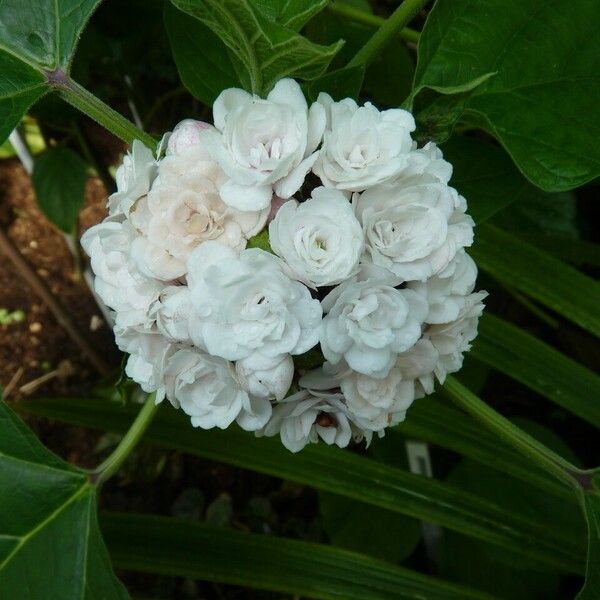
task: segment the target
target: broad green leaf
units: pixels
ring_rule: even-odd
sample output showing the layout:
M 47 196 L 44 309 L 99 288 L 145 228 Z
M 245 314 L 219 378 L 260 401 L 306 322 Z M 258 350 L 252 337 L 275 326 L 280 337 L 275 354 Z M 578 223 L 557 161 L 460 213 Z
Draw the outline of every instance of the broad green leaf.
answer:
M 347 67 L 329 72 L 316 79 L 309 82 L 305 85 L 306 94 L 309 101 L 316 101 L 321 92 L 328 93 L 335 100 L 340 100 L 348 97 L 357 99 L 360 93 L 364 77 L 364 69 L 361 65 L 357 67 Z
M 299 31 L 311 18 L 325 8 L 329 0 L 253 0 L 253 5 L 266 17 L 270 20 L 278 23 L 295 31 Z
M 479 138 L 455 135 L 442 147 L 445 158 L 453 165 L 453 175 L 450 183 L 467 199 L 468 211 L 478 224 L 502 213 L 512 214 L 522 203 L 541 205 L 554 196 L 540 190 L 527 181 L 515 167 L 509 156 L 497 145 Z
M 530 185 L 533 193 L 528 193 L 517 203 L 501 211 L 493 217 L 493 224 L 521 238 L 529 234 L 549 235 L 560 236 L 569 240 L 576 240 L 580 235 L 577 223 L 577 201 L 574 192 L 546 193 L 539 190 L 535 193 L 536 188 Z
M 201 21 L 214 32 L 231 51 L 230 56 L 235 57 L 235 68 L 245 87 L 251 91 L 262 95 L 268 92 L 278 80 L 284 77 L 291 77 L 310 80 L 323 74 L 332 59 L 341 46 L 341 42 L 326 47 L 314 43 L 290 29 L 264 16 L 251 0 L 171 0 L 176 7 Z
M 587 560 L 586 577 L 584 586 L 578 595 L 576 600 L 596 600 L 600 595 L 600 570 L 598 566 L 600 563 L 600 473 L 597 469 L 590 477 L 590 484 L 588 489 L 584 490 L 579 490 L 579 495 L 586 519 L 588 530 L 588 553 Z
M 245 533 L 164 517 L 104 513 L 101 518 L 101 526 L 113 560 L 119 568 L 149 573 L 213 581 L 325 600 L 409 600 L 492 599 L 489 596 L 359 554 L 322 545 L 263 535 Z
M 70 234 L 76 230 L 80 208 L 85 198 L 85 188 L 87 177 L 87 166 L 80 156 L 67 147 L 62 146 L 51 148 L 35 159 L 32 180 L 39 206 L 51 222 L 64 232 Z
M 73 599 L 124 599 L 129 597 L 113 574 L 108 557 L 97 527 L 95 490 L 87 476 L 65 463 L 42 446 L 36 437 L 16 416 L 4 402 L 0 401 L 0 597 L 36 600 L 40 598 Z
M 391 437 L 402 435 L 406 438 L 416 438 L 454 451 L 479 462 L 484 465 L 527 482 L 551 494 L 567 498 L 572 496 L 570 490 L 540 469 L 490 432 L 484 430 L 472 418 L 434 396 L 418 400 L 410 409 L 410 416 L 395 429 L 385 435 Z
M 160 411 L 146 433 L 147 441 L 184 452 L 301 483 L 423 520 L 432 522 L 523 554 L 531 559 L 566 570 L 579 571 L 583 564 L 582 550 L 567 532 L 555 532 L 532 520 L 516 517 L 502 507 L 458 491 L 437 481 L 418 476 L 345 451 L 323 445 L 312 445 L 295 456 L 285 450 L 278 439 L 254 437 L 238 429 L 199 431 L 192 428 L 187 417 L 181 413 L 167 408 Z M 25 410 L 71 423 L 119 432 L 127 429 L 137 409 L 133 407 L 117 407 L 101 401 L 57 398 L 21 401 L 18 405 Z
M 470 252 L 480 268 L 513 288 L 525 293 L 560 314 L 572 320 L 589 331 L 600 336 L 600 284 L 571 267 L 521 240 L 487 223 L 478 226 L 475 242 Z
M 600 81 L 597 75 L 597 58 L 600 51 L 600 38 L 597 34 L 597 24 L 600 19 L 600 4 L 594 0 L 576 0 L 572 2 L 557 0 L 438 0 L 431 11 L 419 40 L 419 55 L 415 81 L 415 94 L 427 87 L 449 95 L 465 90 L 466 85 L 479 82 L 466 99 L 458 98 L 465 115 L 474 114 L 502 143 L 527 178 L 546 191 L 559 191 L 574 188 L 600 175 L 600 148 L 597 142 L 600 132 L 597 99 L 600 95 Z
M 475 357 L 556 403 L 556 404 L 600 428 L 600 376 L 591 371 L 523 330 L 491 314 L 484 314 L 479 323 L 479 333 L 472 350 Z
M 46 73 L 59 69 L 68 72 L 76 43 L 81 31 L 100 0 L 56 0 L 52 3 L 45 0 L 5 0 L 0 3 L 0 142 L 4 141 L 16 126 L 31 105 L 45 94 L 48 88 Z
M 574 233 L 572 212 L 575 206 L 573 197 L 569 193 L 549 194 L 532 185 L 519 171 L 501 147 L 481 138 L 455 135 L 442 148 L 445 157 L 452 165 L 453 170 L 451 183 L 467 200 L 469 213 L 478 224 L 493 217 L 495 223 L 514 234 L 526 230 L 528 223 L 538 223 L 538 231 L 547 224 L 564 232 Z
M 210 107 L 222 90 L 232 87 L 240 87 L 241 85 L 229 56 L 228 49 L 213 31 L 197 19 L 175 8 L 171 3 L 167 2 L 165 6 L 165 25 L 169 38 L 175 62 L 181 79 L 186 88 L 198 99 Z

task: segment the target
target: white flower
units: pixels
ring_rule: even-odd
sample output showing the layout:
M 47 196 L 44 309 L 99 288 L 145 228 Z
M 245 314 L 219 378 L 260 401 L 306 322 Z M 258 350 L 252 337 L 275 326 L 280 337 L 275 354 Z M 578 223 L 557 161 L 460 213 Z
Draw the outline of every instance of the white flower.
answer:
M 284 259 L 294 273 L 298 274 L 300 280 L 305 281 L 315 286 L 335 285 L 355 274 L 364 245 L 362 229 L 354 214 L 348 199 L 339 191 L 322 187 L 313 190 L 311 198 L 300 204 L 294 200 L 284 203 L 269 226 L 269 239 L 274 252 Z
M 394 367 L 401 375 L 403 380 L 410 380 L 414 381 L 415 387 L 415 398 L 419 398 L 434 392 L 434 383 L 433 374 L 438 361 L 439 355 L 438 351 L 428 338 L 423 337 L 412 348 L 398 355 Z
M 149 317 L 156 321 L 157 328 L 160 333 L 170 340 L 183 342 L 189 340 L 189 313 L 191 309 L 190 294 L 187 286 L 167 286 L 160 293 L 159 297 L 151 307 L 149 313 Z
M 354 198 L 355 212 L 365 231 L 366 254 L 365 258 L 377 265 L 388 269 L 402 279 L 407 281 L 416 280 L 423 281 L 445 269 L 461 247 L 472 245 L 474 221 L 465 213 L 467 203 L 454 189 L 429 176 L 423 176 L 372 187 Z
M 334 102 L 328 94 L 321 93 L 317 102 L 323 105 L 328 112 L 327 127 L 324 135 L 322 149 L 313 169 L 325 186 L 347 191 L 361 191 L 397 176 L 408 164 L 408 158 L 413 145 L 410 134 L 415 128 L 414 118 L 409 112 L 399 109 L 380 111 L 369 102 L 360 108 L 354 100 L 347 98 L 339 102 Z
M 159 333 L 145 333 L 136 331 L 130 328 L 123 328 L 115 327 L 115 334 L 117 345 L 121 350 L 130 354 L 126 363 L 125 372 L 131 379 L 138 383 L 143 390 L 149 393 L 156 392 L 156 403 L 161 402 L 165 396 L 165 371 L 169 358 L 177 351 L 177 346 L 171 343 Z
M 314 104 L 309 110 L 299 85 L 292 79 L 282 79 L 275 86 L 265 101 L 242 90 L 233 88 L 223 91 L 216 100 L 213 107 L 214 124 L 218 131 L 208 130 L 202 134 L 208 149 L 229 178 L 219 190 L 225 203 L 240 210 L 261 210 L 269 207 L 273 193 L 282 198 L 289 198 L 299 189 L 317 157 L 316 149 L 320 142 L 325 124 L 324 107 Z
M 453 169 L 451 164 L 443 159 L 443 154 L 434 142 L 428 142 L 423 148 L 417 148 L 415 143 L 413 143 L 413 149 L 410 153 L 408 159 L 408 164 L 401 174 L 402 178 L 424 175 L 428 175 L 434 177 L 444 184 L 448 183 L 452 175 Z
M 467 253 L 462 248 L 449 265 L 440 275 L 432 277 L 424 282 L 410 282 L 408 286 L 427 298 L 429 305 L 429 312 L 425 320 L 428 324 L 437 324 L 446 323 L 457 319 L 459 314 L 465 303 L 466 297 L 473 291 L 477 274 L 477 268 L 475 263 Z
M 424 298 L 412 290 L 404 289 L 395 289 L 389 280 L 369 279 L 363 282 L 353 279 L 342 284 L 333 290 L 322 302 L 323 310 L 327 313 L 323 320 L 320 340 L 323 353 L 326 359 L 336 365 L 344 358 L 353 371 L 378 378 L 386 377 L 393 365 L 397 354 L 407 350 L 414 345 L 421 336 L 421 324 L 428 311 L 428 305 Z
M 193 148 L 202 147 L 200 132 L 204 130 L 214 128 L 211 124 L 205 122 L 192 119 L 184 119 L 176 125 L 173 131 L 168 136 L 166 155 L 170 155 L 185 156 L 188 152 L 188 150 Z
M 167 385 L 167 397 L 189 415 L 193 426 L 208 429 L 215 427 L 225 429 L 235 420 L 246 430 L 254 431 L 263 427 L 271 415 L 271 405 L 268 400 L 250 397 L 247 392 L 240 387 L 235 377 L 232 363 L 217 357 L 211 356 L 194 349 L 183 348 L 177 351 L 169 360 L 165 373 Z
M 149 325 L 148 309 L 157 298 L 163 286 L 157 281 L 142 274 L 130 258 L 132 241 L 135 235 L 128 223 L 108 219 L 88 229 L 81 238 L 81 245 L 90 257 L 92 269 L 95 275 L 94 284 L 95 291 L 106 305 L 116 312 L 116 322 L 117 326 Z
M 108 201 L 109 215 L 115 215 L 121 214 L 128 215 L 133 204 L 140 198 L 147 194 L 156 175 L 156 163 L 152 151 L 145 146 L 138 140 L 134 140 L 131 151 L 124 156 L 122 164 L 118 167 L 115 177 L 118 190 L 110 196 Z
M 208 241 L 201 245 L 192 253 L 188 262 L 188 283 L 191 292 L 193 308 L 191 316 L 190 335 L 195 344 L 205 349 L 211 354 L 231 360 L 243 359 L 257 352 L 268 357 L 276 357 L 286 353 L 299 354 L 306 352 L 318 342 L 322 311 L 319 301 L 311 298 L 309 291 L 304 285 L 291 279 L 284 271 L 280 259 L 260 249 L 246 249 L 238 255 L 232 249 L 217 242 Z
M 216 162 L 212 160 L 201 142 L 187 132 L 189 124 L 180 130 L 176 127 L 169 141 L 168 153 L 159 163 L 157 179 L 147 196 L 138 201 L 131 213 L 131 221 L 141 234 L 134 243 L 133 253 L 139 267 L 144 273 L 162 280 L 172 280 L 183 276 L 186 271 L 186 262 L 192 250 L 204 241 L 216 240 L 237 250 L 245 248 L 247 240 L 264 228 L 269 210 L 242 212 L 229 207 L 221 200 L 218 189 L 226 177 Z M 170 150 L 172 141 L 174 150 Z M 198 133 L 194 127 L 192 131 Z
M 283 445 L 292 452 L 298 452 L 309 443 L 315 443 L 320 439 L 330 445 L 334 444 L 342 448 L 347 446 L 352 438 L 353 431 L 348 415 L 347 409 L 340 394 L 332 394 L 303 390 L 285 399 L 274 407 L 272 417 L 263 430 L 256 434 L 270 437 L 279 434 Z
M 326 362 L 322 367 L 306 374 L 300 378 L 299 383 L 301 387 L 313 390 L 330 390 L 340 387 L 345 399 L 348 410 L 354 422 L 359 423 L 362 428 L 374 432 L 378 432 L 393 424 L 404 420 L 405 413 L 415 398 L 415 384 L 412 378 L 404 378 L 404 374 L 395 366 L 390 371 L 386 377 L 377 379 L 354 371 L 343 362 L 337 365 L 332 365 Z
M 442 384 L 448 374 L 460 370 L 464 358 L 463 353 L 471 349 L 471 343 L 477 335 L 478 322 L 484 308 L 483 299 L 487 296 L 487 292 L 482 291 L 468 295 L 465 299 L 465 303 L 456 319 L 448 323 L 432 325 L 426 329 L 425 334 L 439 353 L 439 359 L 435 368 L 435 375 Z
M 290 387 L 294 373 L 294 365 L 291 356 L 287 354 L 272 358 L 255 353 L 242 360 L 237 361 L 235 367 L 238 380 L 241 386 L 252 395 L 262 398 L 274 398 L 279 401 L 285 397 Z

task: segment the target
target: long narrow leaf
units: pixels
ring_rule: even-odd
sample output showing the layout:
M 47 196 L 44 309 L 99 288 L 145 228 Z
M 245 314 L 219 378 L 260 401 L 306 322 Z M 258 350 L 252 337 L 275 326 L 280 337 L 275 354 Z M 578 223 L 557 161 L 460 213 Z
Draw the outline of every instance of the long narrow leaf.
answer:
M 600 336 L 600 284 L 570 266 L 529 244 L 487 223 L 478 226 L 476 242 L 469 252 L 483 270 L 514 288 L 527 294 L 558 313 L 575 322 L 595 335 Z
M 399 600 L 420 599 L 437 600 L 482 599 L 491 597 L 481 593 L 359 554 L 328 546 L 268 536 L 238 532 L 171 518 L 111 513 L 101 516 L 101 527 L 115 566 L 122 569 L 221 582 L 326 600 Z
M 556 403 L 560 406 L 596 426 L 600 428 L 600 377 L 594 373 L 523 330 L 491 314 L 485 314 L 480 321 L 478 337 L 474 344 L 472 352 L 477 359 L 502 372 Z
M 576 502 L 570 489 L 551 477 L 498 438 L 484 429 L 466 414 L 432 397 L 428 397 L 418 401 L 411 407 L 409 417 L 398 426 L 398 432 L 407 437 L 413 437 L 454 451 L 499 471 L 513 476 L 560 497 L 572 499 L 575 507 Z M 398 435 L 394 430 L 387 435 Z
M 583 567 L 582 549 L 570 533 L 547 527 L 545 523 L 532 521 L 446 484 L 415 475 L 360 456 L 323 445 L 312 445 L 295 456 L 286 451 L 277 439 L 258 439 L 238 429 L 200 431 L 193 429 L 184 414 L 164 408 L 158 414 L 145 436 L 148 441 L 169 448 L 308 485 L 447 527 L 468 535 L 525 555 L 538 562 L 554 566 L 559 569 L 580 572 Z M 137 409 L 133 407 L 118 407 L 104 401 L 60 399 L 24 401 L 19 404 L 25 410 L 71 423 L 119 432 L 127 430 Z

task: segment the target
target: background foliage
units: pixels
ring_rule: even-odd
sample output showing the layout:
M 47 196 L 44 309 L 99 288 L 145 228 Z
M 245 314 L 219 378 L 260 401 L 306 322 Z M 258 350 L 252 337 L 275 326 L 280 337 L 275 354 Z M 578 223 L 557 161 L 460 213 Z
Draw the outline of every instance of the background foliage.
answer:
M 600 417 L 597 337 L 600 333 L 600 287 L 595 278 L 600 265 L 593 198 L 600 169 L 600 82 L 598 75 L 600 5 L 595 0 L 454 0 L 386 2 L 359 0 L 175 0 L 167 1 L 7 0 L 0 2 L 0 143 L 29 113 L 49 144 L 35 159 L 33 181 L 41 209 L 65 234 L 74 235 L 88 173 L 101 177 L 110 192 L 115 156 L 101 150 L 89 135 L 91 118 L 127 143 L 138 137 L 153 147 L 161 133 L 185 117 L 210 119 L 210 104 L 222 89 L 235 85 L 264 95 L 280 77 L 296 77 L 311 100 L 321 91 L 372 101 L 382 108 L 405 105 L 416 113 L 418 141 L 437 140 L 454 166 L 453 184 L 466 198 L 478 226 L 472 254 L 481 269 L 481 284 L 491 293 L 478 338 L 462 372 L 433 397 L 417 401 L 402 424 L 364 452 L 314 446 L 293 457 L 276 440 L 256 439 L 240 430 L 198 431 L 171 409 L 162 406 L 142 439 L 162 449 L 211 460 L 317 489 L 321 535 L 301 541 L 269 534 L 268 513 L 257 528 L 232 525 L 230 504 L 214 501 L 201 523 L 198 495 L 183 498 L 178 517 L 95 512 L 103 474 L 73 467 L 46 450 L 8 406 L 0 403 L 0 597 L 30 598 L 129 598 L 111 568 L 210 581 L 317 598 L 538 598 L 600 598 L 600 491 L 597 437 Z M 124 435 L 140 410 L 127 387 L 121 402 L 103 386 L 90 398 L 47 398 L 19 402 L 18 411 Z M 429 443 L 434 479 L 410 471 L 406 458 L 406 443 L 414 440 Z M 5 143 L 0 149 L 8 157 L 12 149 Z

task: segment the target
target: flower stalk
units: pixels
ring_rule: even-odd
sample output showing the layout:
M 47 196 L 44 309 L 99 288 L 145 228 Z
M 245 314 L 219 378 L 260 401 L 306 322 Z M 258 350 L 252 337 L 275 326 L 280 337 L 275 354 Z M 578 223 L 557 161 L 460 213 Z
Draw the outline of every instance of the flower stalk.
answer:
M 427 3 L 428 0 L 405 0 L 394 12 L 389 18 L 384 21 L 376 32 L 358 52 L 348 64 L 348 67 L 367 65 L 375 59 L 381 52 L 402 30 Z
M 150 424 L 159 406 L 155 401 L 156 393 L 152 393 L 147 398 L 139 413 L 127 432 L 111 455 L 93 471 L 92 478 L 93 482 L 98 486 L 100 486 L 116 473 L 132 451 L 137 445 Z
M 327 5 L 327 11 L 334 15 L 342 17 L 352 22 L 374 28 L 379 28 L 385 23 L 386 19 L 382 17 L 359 9 L 341 2 L 333 2 Z M 398 36 L 405 41 L 417 44 L 420 34 L 418 31 L 405 27 L 398 32 Z

